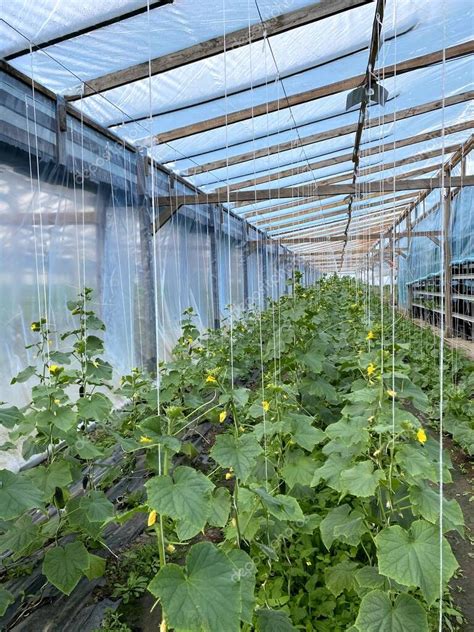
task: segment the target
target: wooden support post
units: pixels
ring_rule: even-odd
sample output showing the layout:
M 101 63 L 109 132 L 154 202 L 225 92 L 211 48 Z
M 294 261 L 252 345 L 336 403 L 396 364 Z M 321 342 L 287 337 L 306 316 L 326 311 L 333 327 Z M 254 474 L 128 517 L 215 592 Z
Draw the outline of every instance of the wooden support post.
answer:
M 395 300 L 395 262 L 394 241 L 394 237 L 392 229 L 389 243 L 390 251 L 390 257 L 389 255 L 390 263 L 390 295 L 391 305 L 393 305 Z
M 441 282 L 444 282 L 444 326 L 445 336 L 448 338 L 453 336 L 452 298 L 452 272 L 451 261 L 452 257 L 451 248 L 451 232 L 450 228 L 451 218 L 451 195 L 449 178 L 452 170 L 448 169 L 446 173 L 446 177 L 448 184 L 445 188 L 443 193 L 444 197 L 443 210 L 443 260 L 442 264 L 444 269 L 444 275 L 441 275 Z
M 266 306 L 268 295 L 268 268 L 267 255 L 268 257 L 267 248 L 267 243 L 266 239 L 261 241 L 262 255 L 262 282 L 263 308 L 267 307 Z
M 220 231 L 220 222 L 216 222 L 216 211 L 212 206 L 208 215 L 209 217 L 210 254 L 211 272 L 211 280 L 213 303 L 213 326 L 215 330 L 220 329 L 220 307 L 219 294 L 218 271 L 217 242 L 217 237 L 216 233 L 219 227 Z
M 155 293 L 159 291 L 155 284 L 155 276 L 153 270 L 153 266 L 155 242 L 156 238 L 150 221 L 151 209 L 150 198 L 143 193 L 138 196 L 139 204 L 138 212 L 140 231 L 140 250 L 142 273 L 141 285 L 143 289 L 142 315 L 142 329 L 144 336 L 143 355 L 140 359 L 139 364 L 153 374 L 156 370 L 158 351 L 158 346 L 156 320 L 158 316 L 155 309 Z M 143 171 L 145 167 L 145 160 L 137 160 L 137 180 L 144 183 L 146 175 Z
M 59 165 L 65 166 L 67 161 L 67 147 L 66 143 L 67 129 L 67 110 L 66 103 L 63 97 L 58 96 L 56 102 L 56 160 Z
M 249 251 L 248 236 L 248 232 L 249 224 L 243 221 L 242 222 L 242 252 L 243 274 L 244 307 L 247 310 L 249 306 L 249 290 L 248 267 L 248 259 Z
M 412 280 L 410 276 L 407 281 L 409 281 L 407 289 L 407 310 L 410 317 L 414 315 L 412 313 L 413 309 L 413 289 Z M 410 253 L 412 236 L 412 214 L 411 210 L 407 213 L 406 222 L 406 231 L 408 242 L 408 253 Z

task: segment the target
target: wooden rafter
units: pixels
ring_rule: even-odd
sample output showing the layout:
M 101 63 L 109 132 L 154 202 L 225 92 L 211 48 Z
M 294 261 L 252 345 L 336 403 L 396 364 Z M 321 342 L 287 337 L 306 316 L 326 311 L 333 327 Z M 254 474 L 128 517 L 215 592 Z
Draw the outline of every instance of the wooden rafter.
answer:
M 336 229 L 347 221 L 346 217 L 332 220 L 328 222 L 313 223 L 318 219 L 308 220 L 301 222 L 294 222 L 273 230 L 270 228 L 265 231 L 273 236 L 279 236 L 291 232 L 300 235 L 310 233 L 317 231 L 321 234 L 325 231 L 330 232 Z M 394 215 L 393 211 L 398 210 L 397 219 L 401 209 L 387 208 L 380 207 L 370 210 L 363 215 L 359 215 L 354 219 L 360 223 L 366 220 L 369 221 L 376 217 L 387 217 L 387 221 L 393 222 Z M 366 209 L 358 209 L 363 212 Z M 344 216 L 344 212 L 338 214 Z
M 353 223 L 355 227 L 368 226 L 375 221 L 380 221 L 384 218 L 388 218 L 385 220 L 388 225 L 393 225 L 393 217 L 387 217 L 387 211 L 372 211 L 371 213 L 366 215 L 357 217 L 357 222 Z M 339 219 L 326 224 L 318 224 L 307 229 L 309 231 L 316 231 L 320 234 L 330 234 L 338 231 L 344 228 L 347 222 L 347 218 Z M 278 230 L 278 232 L 270 230 L 266 233 L 272 236 L 281 237 L 292 234 L 293 235 L 299 233 L 301 229 L 300 230 L 296 224 Z M 343 234 L 344 230 L 340 233 Z
M 264 223 L 254 223 L 267 231 L 277 229 L 279 226 L 283 228 L 286 226 L 304 225 L 319 220 L 324 220 L 341 215 L 345 214 L 345 208 L 339 208 L 329 212 L 318 213 L 318 208 L 312 210 L 312 215 L 300 215 L 293 218 L 288 217 L 285 221 L 281 222 L 279 217 L 276 221 L 268 220 Z M 356 210 L 365 210 L 370 208 L 377 209 L 392 209 L 403 210 L 408 207 L 409 201 L 407 200 L 396 203 L 397 197 L 387 201 L 386 205 L 380 202 L 368 204 L 361 207 L 356 207 Z M 413 196 L 410 196 L 409 200 L 413 200 Z M 299 221 L 294 221 L 295 218 Z
M 309 6 L 271 18 L 263 23 L 257 23 L 251 26 L 199 43 L 187 48 L 114 72 L 102 76 L 88 81 L 84 84 L 82 96 L 88 96 L 99 93 L 152 76 L 235 49 L 277 34 L 326 18 L 344 11 L 368 4 L 374 0 L 323 0 Z M 78 100 L 82 95 L 72 95 L 68 100 Z
M 306 173 L 317 171 L 319 169 L 337 164 L 341 164 L 352 160 L 352 152 L 338 156 L 290 168 L 285 170 L 259 177 L 246 180 L 229 186 L 229 191 L 236 191 L 247 188 L 280 180 L 284 178 Z M 445 136 L 472 128 L 474 125 L 474 120 L 469 120 L 444 128 L 438 128 L 434 130 L 405 138 L 398 141 L 393 141 L 380 145 L 369 148 L 360 152 L 360 157 L 363 158 L 412 145 L 436 138 Z M 227 193 L 227 187 L 221 187 L 215 190 L 216 193 Z
M 249 211 L 242 213 L 242 217 L 249 220 L 256 218 L 255 223 L 261 220 L 266 222 L 266 215 L 288 209 L 292 212 L 286 215 L 298 216 L 308 210 L 301 208 L 301 206 L 318 202 L 318 198 L 314 196 L 312 197 L 304 198 L 300 200 L 288 202 L 283 204 L 272 205 L 261 208 L 263 209 Z M 316 207 L 320 210 L 331 209 L 337 206 L 344 204 L 345 200 L 338 200 Z M 381 193 L 372 193 L 364 196 L 364 201 L 377 197 L 382 197 Z M 408 198 L 416 194 L 406 194 Z M 390 192 L 387 192 L 382 195 L 394 194 Z
M 173 3 L 175 0 L 157 0 L 149 3 L 149 7 L 146 3 L 141 7 L 127 12 L 95 23 L 91 25 L 77 30 L 71 31 L 67 33 L 39 43 L 32 43 L 31 48 L 28 47 L 5 56 L 4 59 L 10 61 L 33 52 L 47 48 L 96 31 L 101 29 L 145 13 L 149 10 L 152 10 Z
M 300 137 L 294 140 L 269 146 L 262 149 L 244 153 L 224 159 L 206 163 L 187 170 L 184 175 L 194 175 L 213 170 L 224 168 L 245 162 L 295 149 L 304 146 L 354 133 L 357 128 L 357 122 L 317 133 L 304 137 Z M 366 123 L 365 129 L 371 128 L 402 120 L 453 105 L 474 99 L 474 91 L 470 91 L 449 97 L 444 102 L 440 99 L 385 115 L 379 118 L 375 117 Z
M 329 241 L 343 241 L 371 239 L 380 239 L 380 233 L 374 233 L 372 234 L 358 234 L 346 237 L 342 236 L 319 237 L 296 239 L 281 239 L 280 242 L 285 245 L 299 245 L 307 243 L 309 244 L 322 243 Z M 441 233 L 438 231 L 416 231 L 411 233 L 412 237 L 426 237 L 437 236 Z M 399 238 L 404 238 L 409 234 L 405 231 L 396 235 Z M 267 241 L 273 241 L 272 239 Z
M 359 87 L 365 79 L 365 73 L 301 93 L 291 95 L 284 100 L 279 99 L 202 121 L 164 132 L 154 136 L 154 143 L 164 143 L 247 120 L 256 117 L 297 105 L 350 90 Z M 379 69 L 375 73 L 377 78 L 383 79 L 440 63 L 444 60 L 456 59 L 474 52 L 474 40 L 404 61 Z
M 329 197 L 350 194 L 364 196 L 364 194 L 373 192 L 381 194 L 386 191 L 419 190 L 437 188 L 442 185 L 437 178 L 406 180 L 388 178 L 388 179 L 365 182 L 362 191 L 360 186 L 351 184 L 352 183 L 315 186 L 308 185 L 294 188 L 287 188 L 247 191 L 235 191 L 226 196 L 215 193 L 206 194 L 198 193 L 192 195 L 160 196 L 155 197 L 155 205 L 165 207 L 178 207 L 186 205 L 221 203 L 230 203 L 242 201 L 310 197 L 308 196 Z M 452 177 L 453 186 L 474 186 L 474 176 Z
M 402 180 L 429 173 L 438 169 L 443 165 L 435 164 L 414 169 L 397 175 L 397 179 Z M 327 180 L 315 181 L 314 185 L 318 186 L 323 185 L 332 184 L 350 179 L 351 173 L 343 178 L 339 177 L 337 180 L 333 179 L 329 182 Z M 370 187 L 371 180 L 358 183 L 359 188 L 359 192 L 363 192 L 366 184 Z M 382 180 L 382 187 L 384 182 L 388 182 L 390 178 L 385 179 L 387 180 Z M 392 168 L 393 165 L 386 165 L 386 168 Z M 377 172 L 380 172 L 380 167 Z

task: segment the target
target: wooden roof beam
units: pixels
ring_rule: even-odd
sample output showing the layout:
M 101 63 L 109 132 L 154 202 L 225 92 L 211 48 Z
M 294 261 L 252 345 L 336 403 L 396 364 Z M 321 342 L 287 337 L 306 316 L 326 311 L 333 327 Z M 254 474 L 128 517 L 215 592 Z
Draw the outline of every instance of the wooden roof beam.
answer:
M 320 224 L 311 227 L 305 231 L 316 232 L 323 235 L 327 235 L 335 233 L 345 226 L 347 222 L 347 217 L 331 222 L 326 225 Z M 388 214 L 384 211 L 373 211 L 373 212 L 364 216 L 357 217 L 357 222 L 353 225 L 356 227 L 368 226 L 376 222 L 380 222 Z M 297 224 L 293 224 L 288 226 L 286 230 L 278 232 L 267 231 L 267 235 L 277 238 L 283 238 L 284 236 L 297 235 L 299 231 L 305 229 L 299 229 Z M 384 221 L 389 225 L 393 224 L 393 216 Z
M 247 188 L 280 180 L 284 178 L 315 171 L 322 168 L 351 161 L 353 155 L 352 152 L 335 157 L 328 158 L 259 177 L 246 180 L 229 186 L 229 191 L 236 191 Z M 447 136 L 451 134 L 470 129 L 474 126 L 474 120 L 469 120 L 450 126 L 443 128 L 442 127 L 431 131 L 408 137 L 398 141 L 392 141 L 381 145 L 377 145 L 360 152 L 360 157 L 363 158 L 412 145 L 436 138 Z M 215 189 L 214 193 L 227 193 L 228 187 L 222 187 Z
M 229 113 L 225 115 L 198 122 L 155 135 L 153 139 L 154 143 L 164 143 L 229 125 L 297 105 L 350 90 L 358 87 L 365 81 L 365 73 L 300 93 L 292 95 L 285 99 L 279 99 L 241 110 Z M 378 69 L 374 73 L 378 79 L 384 79 L 429 66 L 440 63 L 446 60 L 456 59 L 474 52 L 474 41 L 470 41 L 404 61 Z
M 206 194 L 198 193 L 190 195 L 160 196 L 155 197 L 155 205 L 163 207 L 179 207 L 185 205 L 189 205 L 221 203 L 230 203 L 242 201 L 310 197 L 308 196 L 329 197 L 348 194 L 362 197 L 367 193 L 373 192 L 383 194 L 383 192 L 439 188 L 441 184 L 439 178 L 419 179 L 397 179 L 390 178 L 383 180 L 377 180 L 363 183 L 363 187 L 351 183 L 314 186 L 309 185 L 293 188 L 285 188 L 249 191 L 235 191 L 226 196 L 215 193 Z M 451 177 L 452 186 L 474 186 L 474 176 Z
M 357 130 L 357 122 L 317 133 L 304 137 L 300 137 L 291 141 L 273 145 L 265 148 L 244 153 L 224 159 L 203 164 L 187 170 L 183 173 L 188 176 L 223 168 L 264 157 L 285 152 L 293 149 L 353 133 Z M 438 99 L 433 101 L 387 114 L 382 117 L 375 117 L 366 122 L 365 129 L 371 128 L 416 116 L 443 108 L 443 99 Z M 444 108 L 474 99 L 474 91 L 469 91 L 449 97 L 444 100 Z
M 318 223 L 311 225 L 309 221 L 301 222 L 295 222 L 278 229 L 272 230 L 271 228 L 267 229 L 267 233 L 273 237 L 282 237 L 291 233 L 296 233 L 299 235 L 311 236 L 311 234 L 317 232 L 321 234 L 329 233 L 338 229 L 339 225 L 344 224 L 347 220 L 346 216 L 326 223 Z M 393 222 L 393 215 L 388 208 L 377 208 L 362 215 L 358 215 L 355 219 L 358 224 L 362 224 L 365 221 L 371 221 L 375 218 L 388 217 L 387 221 Z M 340 214 L 347 215 L 347 211 Z M 307 228 L 304 227 L 306 224 Z M 396 216 L 398 217 L 399 213 Z
M 341 236 L 320 237 L 293 239 L 286 238 L 279 241 L 284 245 L 293 245 L 323 243 L 329 241 L 349 241 L 355 239 L 368 239 L 372 238 L 376 239 L 380 239 L 380 233 L 375 233 L 371 235 L 363 234 L 358 234 L 347 237 Z M 439 236 L 440 231 L 416 231 L 411 233 L 411 237 L 426 237 L 430 238 Z M 397 238 L 401 239 L 408 236 L 408 232 L 405 231 L 397 234 Z
M 304 224 L 319 220 L 323 220 L 340 215 L 342 215 L 347 212 L 347 206 L 336 210 L 325 213 L 317 213 L 318 209 L 313 209 L 311 216 L 307 215 L 297 215 L 293 218 L 301 220 L 297 222 L 291 222 L 292 217 L 287 217 L 286 219 L 291 221 L 282 223 L 278 217 L 273 221 L 268 219 L 263 226 L 259 222 L 258 227 L 266 231 L 274 229 L 278 226 L 284 227 L 286 225 Z M 397 210 L 406 209 L 409 203 L 408 200 L 402 201 L 398 203 L 393 203 L 399 199 L 394 197 L 392 200 L 388 200 L 386 205 L 382 202 L 373 203 L 358 207 L 354 210 L 361 211 L 369 208 L 382 209 L 392 209 L 396 208 Z M 413 196 L 410 196 L 409 200 L 413 200 Z
M 288 202 L 287 203 L 267 206 L 257 211 L 254 210 L 243 213 L 240 216 L 250 221 L 254 218 L 256 218 L 254 223 L 258 223 L 260 221 L 266 221 L 266 216 L 289 208 L 292 212 L 285 215 L 289 216 L 292 215 L 297 216 L 306 212 L 309 209 L 302 209 L 300 206 L 312 203 L 316 204 L 319 201 L 317 196 L 311 196 L 313 197 L 304 198 L 300 200 Z M 333 201 L 315 208 L 321 210 L 330 209 L 343 204 L 348 200 L 344 200 Z M 372 193 L 364 196 L 364 201 L 376 197 L 381 197 L 380 193 Z M 392 192 L 387 192 L 382 195 L 390 195 Z M 407 196 L 411 197 L 415 194 L 407 194 Z
M 248 27 L 220 36 L 145 62 L 89 80 L 84 84 L 82 94 L 70 95 L 67 100 L 75 100 L 96 94 L 172 70 L 249 44 L 287 31 L 372 2 L 374 0 L 322 0 L 309 6 L 268 19 L 263 24 L 259 22 Z
M 5 61 L 10 61 L 22 56 L 62 43 L 83 35 L 89 34 L 106 27 L 142 14 L 147 13 L 148 9 L 151 10 L 173 3 L 175 0 L 156 0 L 149 3 L 149 8 L 147 2 L 143 6 L 127 12 L 95 23 L 91 25 L 56 37 L 39 43 L 31 43 L 31 49 L 28 47 L 5 56 Z

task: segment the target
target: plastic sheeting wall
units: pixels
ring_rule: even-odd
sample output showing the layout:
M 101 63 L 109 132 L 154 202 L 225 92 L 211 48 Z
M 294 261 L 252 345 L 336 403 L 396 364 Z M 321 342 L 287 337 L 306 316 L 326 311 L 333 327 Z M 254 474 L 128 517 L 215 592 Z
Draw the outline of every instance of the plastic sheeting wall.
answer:
M 181 330 L 182 312 L 192 306 L 199 329 L 214 327 L 231 313 L 238 317 L 247 306 L 264 307 L 266 296 L 276 298 L 286 290 L 286 271 L 280 261 L 289 252 L 275 244 L 263 245 L 267 238 L 221 207 L 204 205 L 179 209 L 153 236 L 152 226 L 160 210 L 152 207 L 151 196 L 170 192 L 174 185 L 166 172 L 156 167 L 147 169 L 141 155 L 68 114 L 65 133 L 57 136 L 56 103 L 46 95 L 2 71 L 0 149 L 0 383 L 0 401 L 22 405 L 29 397 L 29 384 L 10 386 L 10 380 L 18 371 L 36 360 L 25 347 L 35 340 L 30 328 L 31 322 L 45 316 L 56 334 L 52 335 L 54 347 L 59 339 L 59 333 L 74 326 L 66 304 L 86 286 L 95 290 L 93 307 L 106 324 L 105 341 L 106 357 L 121 375 L 135 366 L 156 367 L 156 359 L 167 358 Z M 14 467 L 20 456 L 15 452 L 2 456 L 2 464 Z M 251 240 L 260 240 L 260 254 L 250 248 Z M 180 181 L 176 189 L 188 193 L 192 190 Z
M 188 208 L 178 211 L 156 234 L 155 243 L 157 294 L 156 301 L 158 340 L 158 358 L 168 357 L 181 331 L 181 324 L 184 310 L 192 308 L 195 315 L 195 322 L 200 330 L 213 327 L 214 319 L 214 307 L 212 283 L 211 242 L 210 226 L 206 218 Z
M 398 288 L 399 304 L 405 307 L 409 304 L 407 286 L 415 281 L 421 280 L 440 274 L 441 268 L 440 247 L 428 237 L 414 237 L 411 242 L 406 258 L 398 257 Z M 453 264 L 461 264 L 474 261 L 474 238 L 473 187 L 463 187 L 454 198 L 452 202 L 449 233 L 449 238 L 451 246 L 451 260 Z M 427 213 L 426 217 L 417 223 L 414 231 L 442 231 L 443 213 L 440 190 L 435 190 L 416 208 L 412 217 L 412 222 L 423 214 Z M 408 241 L 406 238 L 399 241 L 400 248 L 408 247 Z M 472 156 L 467 162 L 467 174 L 472 170 Z M 404 224 L 400 227 L 404 231 Z

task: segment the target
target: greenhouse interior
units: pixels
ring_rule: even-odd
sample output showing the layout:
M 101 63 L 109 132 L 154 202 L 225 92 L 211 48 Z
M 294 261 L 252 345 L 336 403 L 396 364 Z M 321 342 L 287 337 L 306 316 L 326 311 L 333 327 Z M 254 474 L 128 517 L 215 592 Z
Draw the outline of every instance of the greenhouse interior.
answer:
M 12 0 L 3 2 L 0 17 L 0 629 L 10 632 L 474 632 L 474 341 L 474 145 L 474 0 Z

